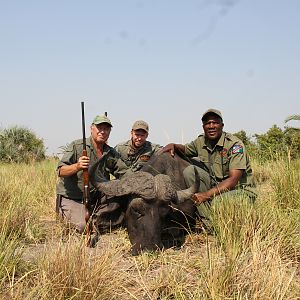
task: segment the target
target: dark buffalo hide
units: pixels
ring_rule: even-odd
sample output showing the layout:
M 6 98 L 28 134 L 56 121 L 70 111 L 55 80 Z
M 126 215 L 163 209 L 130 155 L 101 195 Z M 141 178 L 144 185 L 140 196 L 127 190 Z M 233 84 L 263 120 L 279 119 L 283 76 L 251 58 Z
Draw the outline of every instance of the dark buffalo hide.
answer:
M 137 172 L 126 175 L 120 180 L 105 181 L 101 179 L 101 175 L 95 176 L 97 172 L 97 163 L 91 168 L 90 173 L 93 185 L 101 192 L 102 197 L 99 197 L 99 204 L 94 215 L 95 219 L 94 223 L 99 233 L 110 230 L 120 225 L 126 225 L 132 246 L 132 253 L 137 254 L 144 250 L 150 251 L 171 246 L 175 244 L 181 243 L 186 232 L 192 230 L 195 224 L 197 208 L 189 197 L 199 189 L 199 177 L 196 181 L 195 186 L 187 189 L 182 173 L 184 169 L 192 163 L 178 156 L 173 157 L 168 153 L 164 153 L 159 155 L 153 155 L 147 164 L 143 166 L 142 170 Z

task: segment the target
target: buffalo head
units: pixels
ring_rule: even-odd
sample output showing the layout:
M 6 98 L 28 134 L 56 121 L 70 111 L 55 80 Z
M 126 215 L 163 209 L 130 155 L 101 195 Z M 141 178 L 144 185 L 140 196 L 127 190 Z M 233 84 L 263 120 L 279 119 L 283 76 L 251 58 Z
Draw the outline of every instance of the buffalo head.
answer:
M 128 205 L 125 218 L 129 237 L 132 247 L 132 253 L 135 255 L 144 250 L 151 251 L 163 248 L 161 235 L 166 215 L 173 209 L 172 205 L 181 204 L 192 196 L 198 189 L 200 180 L 196 180 L 195 184 L 188 189 L 177 191 L 168 175 L 159 174 L 155 176 L 147 172 L 139 171 L 126 175 L 119 180 L 99 182 L 93 182 L 93 184 L 101 193 L 106 195 L 108 201 L 113 202 L 115 197 L 127 197 Z

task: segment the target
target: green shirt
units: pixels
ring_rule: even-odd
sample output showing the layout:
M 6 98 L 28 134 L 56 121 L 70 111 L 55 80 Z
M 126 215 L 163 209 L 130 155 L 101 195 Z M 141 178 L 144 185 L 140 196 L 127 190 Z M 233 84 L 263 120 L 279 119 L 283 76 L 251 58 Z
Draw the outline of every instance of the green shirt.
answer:
M 130 167 L 133 172 L 140 170 L 144 164 L 148 163 L 147 162 L 153 154 L 157 152 L 160 148 L 162 148 L 160 145 L 152 143 L 148 141 L 146 141 L 144 145 L 141 147 L 137 149 L 133 147 L 132 140 L 127 141 L 119 144 L 115 146 L 115 149 L 119 154 L 121 158 L 125 163 L 128 167 Z
M 103 155 L 101 158 L 101 162 L 98 167 L 97 172 L 101 173 L 108 181 L 110 178 L 110 173 L 117 178 L 121 177 L 127 172 L 128 168 L 120 158 L 119 154 L 113 148 L 106 144 L 105 144 L 103 148 Z M 70 199 L 81 200 L 83 196 L 83 172 L 82 170 L 71 176 L 67 177 L 59 177 L 56 190 L 58 195 L 59 194 Z M 82 156 L 83 146 L 83 142 L 81 138 L 72 142 L 67 148 L 58 164 L 57 171 L 62 166 L 66 165 L 70 165 L 78 162 L 79 157 Z M 98 157 L 96 153 L 96 150 L 93 145 L 90 137 L 86 139 L 86 143 L 87 155 L 90 159 L 90 165 L 92 165 L 98 161 Z M 96 190 L 91 188 L 91 194 Z
M 235 169 L 244 170 L 241 179 L 236 188 L 243 188 L 255 193 L 253 178 L 253 174 L 248 154 L 242 141 L 235 136 L 228 133 L 224 132 L 215 146 L 211 148 L 209 141 L 203 134 L 198 136 L 195 140 L 189 143 L 185 144 L 185 154 L 189 157 L 196 157 L 210 170 L 210 174 L 214 183 L 217 184 L 229 177 L 229 171 Z

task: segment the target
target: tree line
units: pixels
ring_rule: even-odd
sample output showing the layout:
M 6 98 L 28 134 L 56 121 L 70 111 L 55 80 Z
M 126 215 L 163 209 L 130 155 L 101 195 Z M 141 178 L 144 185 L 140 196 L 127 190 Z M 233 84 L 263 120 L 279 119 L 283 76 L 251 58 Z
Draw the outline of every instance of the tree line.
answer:
M 276 125 L 273 125 L 266 133 L 262 134 L 255 134 L 252 136 L 248 136 L 244 130 L 239 131 L 234 134 L 242 140 L 246 147 L 251 157 L 253 157 L 263 161 L 273 160 L 279 158 L 286 157 L 290 160 L 300 158 L 300 128 L 286 126 L 282 129 Z M 292 120 L 300 120 L 300 115 L 293 115 L 285 119 L 285 124 Z
M 235 133 L 234 134 L 243 141 L 251 157 L 257 158 L 262 161 L 273 160 L 282 157 L 288 157 L 288 160 L 300 158 L 300 128 L 286 126 L 282 129 L 276 125 L 273 125 L 265 134 L 256 134 L 249 136 L 243 129 Z M 8 128 L 0 129 L 0 161 L 7 163 L 29 163 L 35 161 L 40 161 L 46 159 L 46 150 L 43 139 L 39 138 L 31 129 L 20 126 L 14 126 Z M 292 120 L 300 120 L 300 115 L 293 115 L 285 118 L 285 124 Z

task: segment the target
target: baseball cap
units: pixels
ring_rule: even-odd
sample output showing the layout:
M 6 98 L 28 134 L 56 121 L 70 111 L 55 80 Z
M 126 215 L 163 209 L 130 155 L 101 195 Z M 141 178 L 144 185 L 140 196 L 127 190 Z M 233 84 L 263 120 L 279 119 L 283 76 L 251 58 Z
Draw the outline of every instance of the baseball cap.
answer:
M 149 127 L 147 123 L 146 122 L 142 120 L 137 120 L 139 121 L 135 121 L 132 127 L 132 130 L 137 130 L 141 129 L 147 132 L 148 134 L 149 130 Z
M 220 111 L 216 109 L 208 109 L 202 116 L 201 120 L 204 121 L 204 119 L 205 119 L 207 115 L 211 114 L 215 114 L 216 115 L 222 119 L 223 119 L 222 115 Z
M 112 128 L 112 124 L 110 120 L 107 116 L 103 115 L 97 115 L 94 119 L 92 123 L 93 124 L 97 125 L 102 123 L 106 123 L 110 125 Z

